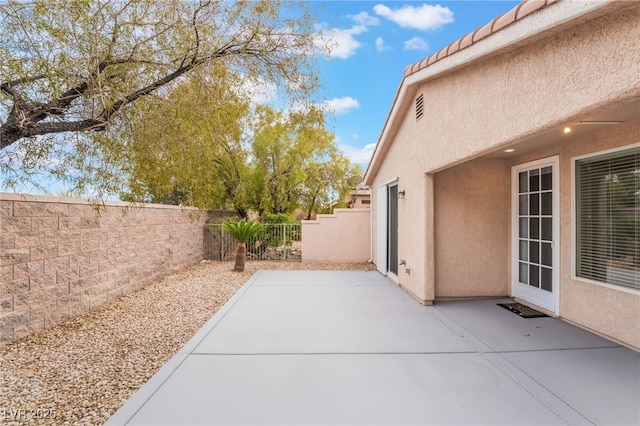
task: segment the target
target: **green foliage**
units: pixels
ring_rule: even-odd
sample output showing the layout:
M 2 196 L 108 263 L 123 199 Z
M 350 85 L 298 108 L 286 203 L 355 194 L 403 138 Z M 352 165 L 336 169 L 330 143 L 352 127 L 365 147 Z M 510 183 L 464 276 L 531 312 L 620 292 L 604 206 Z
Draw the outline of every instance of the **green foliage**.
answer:
M 148 179 L 150 168 L 164 167 L 159 158 L 146 158 L 142 151 L 168 145 L 168 136 L 139 147 L 140 138 L 130 138 L 127 131 L 140 124 L 139 118 L 161 114 L 161 108 L 153 103 L 187 95 L 174 92 L 192 76 L 215 83 L 218 71 L 231 74 L 251 87 L 268 81 L 282 94 L 304 103 L 317 88 L 315 60 L 316 38 L 315 19 L 303 2 L 270 0 L 234 1 L 132 0 L 128 1 L 46 0 L 25 1 L 9 0 L 0 4 L 0 165 L 3 186 L 36 181 L 43 173 L 64 180 L 74 193 L 117 194 L 139 179 L 140 187 L 133 185 L 131 199 L 161 200 L 174 190 L 185 191 L 185 200 L 197 199 L 191 188 L 196 188 L 214 199 L 227 190 L 219 180 L 192 175 L 183 181 L 169 172 L 166 179 Z M 211 137 L 226 136 L 235 131 L 238 103 L 225 92 L 215 109 L 219 115 L 205 130 Z M 175 124 L 174 135 L 180 130 L 192 136 L 198 122 L 191 111 L 173 110 L 163 116 L 168 128 Z M 192 148 L 183 139 L 176 142 L 176 148 Z M 228 110 L 223 108 L 226 99 L 230 99 Z M 227 115 L 231 129 L 224 126 Z M 203 155 L 202 163 L 213 160 Z M 175 159 L 174 167 L 180 167 L 179 158 Z M 233 151 L 237 139 L 229 146 Z
M 244 220 L 228 219 L 223 222 L 223 229 L 227 231 L 235 239 L 241 244 L 246 244 L 248 240 L 256 236 L 263 230 L 263 226 L 256 222 Z
M 292 215 L 284 213 L 266 213 L 261 216 L 260 222 L 266 225 L 264 227 L 258 238 L 261 243 L 268 247 L 279 247 L 284 243 L 291 246 L 293 241 L 300 241 L 301 235 L 299 227 L 286 226 L 300 223 Z
M 342 195 L 347 188 L 345 176 L 358 171 L 337 150 L 333 136 L 326 130 L 323 113 L 315 108 L 289 114 L 262 105 L 255 110 L 238 96 L 236 88 L 237 78 L 224 70 L 215 69 L 215 78 L 191 80 L 169 94 L 168 102 L 146 101 L 140 103 L 146 108 L 136 121 L 140 123 L 130 131 L 134 142 L 131 148 L 131 177 L 129 198 L 150 202 L 174 200 L 171 196 L 179 194 L 181 203 L 204 208 L 219 208 L 234 209 L 246 219 L 248 210 L 255 210 L 263 217 L 270 212 L 288 214 L 301 206 L 310 214 L 321 206 Z
M 238 95 L 240 80 L 219 66 L 203 78 L 192 78 L 170 93 L 166 100 L 150 99 L 142 101 L 130 133 L 132 141 L 131 154 L 130 196 L 135 199 L 153 202 L 165 202 L 170 195 L 179 192 L 181 203 L 206 208 L 234 208 L 240 212 L 246 211 L 244 197 L 243 180 L 246 173 L 247 154 L 242 144 L 244 121 L 249 112 L 249 104 Z
M 260 222 L 266 224 L 288 224 L 299 223 L 292 215 L 284 213 L 270 213 L 268 212 L 263 214 L 260 218 Z
M 337 196 L 343 187 L 344 178 L 350 173 L 351 166 L 347 158 L 339 154 L 333 135 L 327 131 L 323 112 L 314 107 L 288 114 L 266 106 L 258 107 L 256 120 L 252 125 L 253 140 L 252 147 L 252 170 L 250 176 L 251 204 L 261 215 L 265 212 L 280 213 L 292 213 L 297 207 L 304 206 L 310 212 Z

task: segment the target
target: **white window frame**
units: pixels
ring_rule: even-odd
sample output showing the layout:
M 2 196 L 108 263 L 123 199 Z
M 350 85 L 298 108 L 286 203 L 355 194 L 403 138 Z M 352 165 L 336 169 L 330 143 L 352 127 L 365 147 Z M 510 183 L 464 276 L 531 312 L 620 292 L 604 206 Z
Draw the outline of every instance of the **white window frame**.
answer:
M 572 226 L 571 225 L 572 239 L 571 266 L 571 276 L 573 280 L 593 285 L 636 295 L 640 295 L 640 290 L 633 289 L 621 286 L 606 283 L 583 277 L 577 276 L 577 215 L 578 215 L 576 202 L 577 200 L 577 161 L 585 159 L 620 152 L 640 147 L 640 142 L 620 147 L 595 152 L 571 158 L 571 204 Z

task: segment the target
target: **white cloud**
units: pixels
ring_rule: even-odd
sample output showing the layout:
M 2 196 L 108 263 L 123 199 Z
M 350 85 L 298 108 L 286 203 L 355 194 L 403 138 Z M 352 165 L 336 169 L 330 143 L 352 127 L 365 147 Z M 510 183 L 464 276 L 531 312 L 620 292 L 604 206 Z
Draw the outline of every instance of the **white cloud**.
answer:
M 390 47 L 386 45 L 385 45 L 384 41 L 382 37 L 378 37 L 375 41 L 376 50 L 379 52 L 390 50 Z
M 317 43 L 324 45 L 328 45 L 331 49 L 329 57 L 334 58 L 346 59 L 356 53 L 357 49 L 361 47 L 361 43 L 355 39 L 355 36 L 367 31 L 366 27 L 362 25 L 358 25 L 348 29 L 342 29 L 332 28 L 326 29 L 319 35 Z
M 401 26 L 421 30 L 426 30 L 437 29 L 443 25 L 454 21 L 453 13 L 449 8 L 438 5 L 432 5 L 424 4 L 418 7 L 410 6 L 406 5 L 394 10 L 382 4 L 377 4 L 373 9 L 375 13 L 392 21 Z
M 370 15 L 366 12 L 363 11 L 358 14 L 351 17 L 353 21 L 359 24 L 367 26 L 373 26 L 380 25 L 380 20 L 376 17 Z
M 364 11 L 350 17 L 357 25 L 347 29 L 331 28 L 325 28 L 319 27 L 315 43 L 315 47 L 322 51 L 329 49 L 329 58 L 335 58 L 346 59 L 356 54 L 357 50 L 363 45 L 354 37 L 368 31 L 368 26 L 373 26 L 380 25 L 380 19 L 370 15 Z
M 363 147 L 356 147 L 352 145 L 344 144 L 338 145 L 338 149 L 352 162 L 358 164 L 367 164 L 370 160 L 376 145 L 375 143 L 371 143 L 373 144 L 368 144 Z
M 404 49 L 409 50 L 427 50 L 429 47 L 427 42 L 421 38 L 419 37 L 413 37 L 413 38 L 404 42 Z
M 347 96 L 340 98 L 336 98 L 329 100 L 323 102 L 322 106 L 332 113 L 339 114 L 345 114 L 350 110 L 359 108 L 360 104 L 357 100 Z

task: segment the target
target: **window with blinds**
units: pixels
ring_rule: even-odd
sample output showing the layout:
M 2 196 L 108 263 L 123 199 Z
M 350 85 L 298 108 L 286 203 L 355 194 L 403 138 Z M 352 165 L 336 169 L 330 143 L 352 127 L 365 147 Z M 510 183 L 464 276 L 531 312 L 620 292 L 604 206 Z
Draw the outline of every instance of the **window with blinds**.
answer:
M 576 160 L 576 250 L 576 276 L 630 289 L 640 290 L 640 147 L 627 150 Z

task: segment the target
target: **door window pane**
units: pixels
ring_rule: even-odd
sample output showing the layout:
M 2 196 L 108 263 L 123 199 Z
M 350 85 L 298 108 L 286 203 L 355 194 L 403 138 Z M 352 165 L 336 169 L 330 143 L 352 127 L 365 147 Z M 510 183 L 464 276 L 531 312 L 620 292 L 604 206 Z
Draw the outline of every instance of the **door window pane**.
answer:
M 525 240 L 520 240 L 519 243 L 519 259 L 524 261 L 528 260 L 528 242 Z
M 520 172 L 519 175 L 519 193 L 524 193 L 528 192 L 528 184 L 527 186 L 528 181 L 527 176 L 527 172 Z
M 528 264 L 520 261 L 519 266 L 519 281 L 522 283 L 527 284 L 528 282 Z
M 540 172 L 539 169 L 534 169 L 529 172 L 529 192 L 539 191 L 540 189 L 540 183 L 539 176 Z
M 522 215 L 527 215 L 528 211 L 528 196 L 526 195 L 523 195 L 519 196 L 519 214 Z
M 548 241 L 552 241 L 552 218 L 542 218 L 541 221 L 542 226 L 541 229 L 541 239 L 544 240 Z
M 535 265 L 529 265 L 529 279 L 530 277 L 529 285 L 539 288 L 540 287 L 539 278 L 539 266 Z
M 538 218 L 530 218 L 530 238 L 533 239 L 539 239 L 539 225 L 540 219 Z
M 545 242 L 541 243 L 541 262 L 539 262 L 543 265 L 549 266 L 553 266 L 552 263 L 552 244 L 550 243 L 543 243 Z
M 539 263 L 540 259 L 539 258 L 539 243 L 536 241 L 530 241 L 529 246 L 529 252 L 530 262 L 535 263 Z
M 528 219 L 526 218 L 520 218 L 519 221 L 519 237 L 522 238 L 527 238 L 528 236 Z
M 552 190 L 552 168 L 550 165 L 549 167 L 545 167 L 541 169 L 541 190 L 543 191 Z
M 552 193 L 550 192 L 543 192 L 541 195 L 541 214 L 544 215 L 552 215 L 553 213 L 552 197 Z
M 536 193 L 534 194 L 530 194 L 529 197 L 529 209 L 530 215 L 539 215 L 539 195 L 540 194 Z
M 543 290 L 551 292 L 552 290 L 552 269 L 551 269 L 543 267 L 541 269 L 540 284 L 540 288 Z

